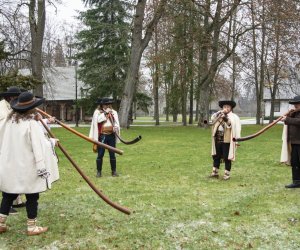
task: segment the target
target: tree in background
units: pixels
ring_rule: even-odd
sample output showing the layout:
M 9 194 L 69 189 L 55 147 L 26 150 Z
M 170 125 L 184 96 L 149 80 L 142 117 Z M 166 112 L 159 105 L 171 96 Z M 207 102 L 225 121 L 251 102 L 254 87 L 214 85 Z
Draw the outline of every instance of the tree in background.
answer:
M 123 89 L 128 65 L 130 26 L 128 22 L 129 18 L 130 6 L 127 1 L 115 0 L 91 1 L 88 0 L 84 2 L 90 7 L 87 11 L 81 12 L 79 18 L 86 27 L 77 34 L 79 52 L 76 57 L 80 62 L 78 73 L 80 78 L 86 85 L 90 87 L 90 99 L 93 104 L 98 96 L 111 96 L 115 99 L 120 99 Z
M 297 55 L 297 44 L 299 44 L 299 3 L 293 0 L 277 1 L 265 0 L 261 1 L 255 0 L 250 2 L 244 10 L 244 13 L 250 13 L 244 18 L 243 22 L 247 23 L 251 22 L 253 27 L 252 32 L 247 33 L 243 38 L 239 46 L 241 62 L 243 65 L 243 72 L 244 88 L 247 89 L 247 96 L 254 90 L 254 100 L 256 103 L 256 124 L 261 124 L 264 114 L 263 105 L 264 97 L 270 93 L 271 106 L 270 115 L 270 123 L 274 118 L 274 108 L 275 100 L 280 92 L 280 89 L 287 89 L 287 86 L 293 85 L 289 80 L 291 73 L 289 69 L 293 64 L 292 59 Z
M 38 81 L 42 82 L 43 78 L 42 71 L 43 71 L 42 56 L 42 50 L 44 34 L 45 29 L 46 15 L 45 0 L 30 0 L 29 5 L 29 21 L 31 37 L 31 64 L 32 76 Z M 34 94 L 39 96 L 43 96 L 43 85 L 41 82 L 34 90 Z
M 137 92 L 135 95 L 133 102 L 134 110 L 133 108 L 134 117 L 135 115 L 134 119 L 136 119 L 136 114 L 137 110 L 141 110 L 142 111 L 146 114 L 150 113 L 149 112 L 149 107 L 153 104 L 152 100 L 151 96 L 150 98 L 147 94 L 141 92 Z
M 128 118 L 130 109 L 132 104 L 135 90 L 138 79 L 138 74 L 142 55 L 150 40 L 152 36 L 153 31 L 160 19 L 165 9 L 165 6 L 167 2 L 166 0 L 157 1 L 157 6 L 154 11 L 152 15 L 152 19 L 145 26 L 144 21 L 146 4 L 147 0 L 138 0 L 135 9 L 135 13 L 133 21 L 132 36 L 131 49 L 129 62 L 129 66 L 127 72 L 119 113 L 120 117 L 120 123 L 121 127 L 127 128 L 129 126 L 129 122 Z
M 5 49 L 6 56 L 0 59 L 0 75 L 4 75 L 11 71 L 26 67 L 30 67 L 30 36 L 28 18 L 25 14 L 20 11 L 20 7 L 16 3 L 8 2 L 2 3 L 1 1 L 0 6 L 0 23 L 1 21 L 0 30 L 0 38 L 2 45 L 4 51 Z
M 274 120 L 275 100 L 280 90 L 281 86 L 287 82 L 289 72 L 286 66 L 291 64 L 290 59 L 295 52 L 295 45 L 299 40 L 299 22 L 296 21 L 300 18 L 299 10 L 297 8 L 297 3 L 290 0 L 277 0 L 275 1 L 269 1 L 267 7 L 268 23 L 267 30 L 268 28 L 267 37 L 268 39 L 266 69 L 265 70 L 266 74 L 265 79 L 266 85 L 270 92 L 271 100 L 270 118 L 269 120 L 270 124 Z

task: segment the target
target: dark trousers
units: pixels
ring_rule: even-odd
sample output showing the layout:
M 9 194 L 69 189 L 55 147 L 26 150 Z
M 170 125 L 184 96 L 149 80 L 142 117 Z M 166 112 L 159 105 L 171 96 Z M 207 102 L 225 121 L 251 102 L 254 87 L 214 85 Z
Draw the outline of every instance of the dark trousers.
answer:
M 213 156 L 213 165 L 214 167 L 219 169 L 221 161 L 221 159 L 223 159 L 225 163 L 225 169 L 228 171 L 232 170 L 231 169 L 231 160 L 228 160 L 229 149 L 230 147 L 230 143 L 218 142 L 216 142 L 215 145 L 216 151 L 216 155 Z
M 106 144 L 110 146 L 115 147 L 116 145 L 116 139 L 114 134 L 113 133 L 109 135 L 107 135 L 101 134 L 99 137 L 99 142 Z M 97 170 L 101 172 L 102 170 L 102 163 L 105 152 L 105 149 L 101 147 L 98 147 L 98 155 L 96 160 L 97 166 Z M 116 160 L 115 153 L 111 151 L 109 151 L 109 153 L 111 168 L 112 172 L 115 172 L 116 170 Z
M 292 174 L 292 178 L 294 183 L 299 183 L 300 185 L 300 144 L 291 144 L 292 149 L 291 152 L 291 158 Z
M 26 198 L 26 205 L 27 217 L 30 219 L 35 219 L 37 216 L 38 205 L 39 193 L 34 193 L 30 194 L 25 194 Z M 0 209 L 0 213 L 6 215 L 8 215 L 13 202 L 17 197 L 20 194 L 14 194 L 2 192 L 2 200 Z

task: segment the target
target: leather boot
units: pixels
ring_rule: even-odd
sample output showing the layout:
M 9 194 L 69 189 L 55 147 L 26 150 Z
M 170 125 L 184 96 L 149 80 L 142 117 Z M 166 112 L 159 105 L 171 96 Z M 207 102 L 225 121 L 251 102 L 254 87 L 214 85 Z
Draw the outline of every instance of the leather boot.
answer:
M 41 227 L 36 225 L 37 221 L 36 217 L 35 219 L 27 219 L 27 235 L 30 236 L 38 235 L 43 233 L 47 231 L 48 229 L 48 227 Z
M 300 188 L 300 182 L 298 181 L 292 181 L 294 182 L 288 185 L 285 185 L 285 188 Z
M 96 160 L 97 172 L 96 177 L 99 178 L 102 176 L 102 159 L 98 159 Z
M 116 159 L 110 159 L 111 169 L 113 178 L 114 177 L 118 177 L 119 176 L 116 171 Z
M 7 215 L 1 214 L 0 215 L 0 234 L 5 232 L 9 229 L 8 228 L 6 224 Z

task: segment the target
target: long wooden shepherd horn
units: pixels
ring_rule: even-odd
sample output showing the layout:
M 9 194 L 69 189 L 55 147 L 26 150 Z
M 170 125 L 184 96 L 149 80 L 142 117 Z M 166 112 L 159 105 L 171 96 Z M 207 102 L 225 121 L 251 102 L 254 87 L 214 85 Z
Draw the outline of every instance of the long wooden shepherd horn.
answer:
M 233 138 L 233 141 L 238 142 L 249 140 L 258 136 L 263 133 L 270 128 L 283 119 L 284 116 L 287 116 L 294 112 L 296 112 L 300 110 L 300 109 L 295 109 L 297 110 L 290 110 L 283 115 L 278 118 L 268 125 L 257 132 L 255 134 L 239 138 Z
M 74 161 L 67 152 L 62 146 L 60 142 L 57 142 L 58 146 L 63 153 L 75 168 L 82 177 L 94 191 L 94 192 L 108 204 L 118 210 L 124 213 L 129 215 L 131 213 L 128 209 L 117 204 L 112 201 L 99 190 L 97 188 L 88 178 Z M 47 131 L 49 135 L 53 138 L 55 138 L 54 134 L 53 134 L 45 123 L 41 119 L 39 120 Z
M 122 139 L 118 133 L 114 132 L 115 135 L 122 143 L 127 145 L 134 144 L 141 140 L 142 139 L 141 135 L 140 135 L 131 141 L 126 141 Z M 114 126 L 114 122 L 113 118 L 112 118 L 110 113 L 109 112 L 108 117 L 112 125 L 113 124 Z
M 57 123 L 61 126 L 78 136 L 92 143 L 96 144 L 100 147 L 102 147 L 118 154 L 121 155 L 123 154 L 123 151 L 119 149 L 112 147 L 108 145 L 92 139 L 71 128 L 52 116 L 38 108 L 35 109 L 38 111 L 38 112 L 46 117 L 50 118 L 54 118 L 56 123 Z
M 121 138 L 118 133 L 115 133 L 116 136 L 122 143 L 127 145 L 134 144 L 141 140 L 142 136 L 141 138 L 141 135 L 140 135 L 131 141 L 126 141 Z

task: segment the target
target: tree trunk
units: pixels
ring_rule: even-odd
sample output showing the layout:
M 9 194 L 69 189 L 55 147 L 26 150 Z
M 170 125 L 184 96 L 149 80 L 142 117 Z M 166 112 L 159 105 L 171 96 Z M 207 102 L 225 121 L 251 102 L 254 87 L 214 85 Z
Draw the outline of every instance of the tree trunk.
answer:
M 279 84 L 279 56 L 280 40 L 280 36 L 281 32 L 280 23 L 279 11 L 277 11 L 275 29 L 275 48 L 274 69 L 273 88 L 273 89 L 271 97 L 271 109 L 269 123 L 273 122 L 274 118 L 274 110 L 275 100 Z
M 128 118 L 130 107 L 132 103 L 134 90 L 136 86 L 138 79 L 138 73 L 141 59 L 143 51 L 147 47 L 150 40 L 152 36 L 153 30 L 156 26 L 164 11 L 167 0 L 162 0 L 160 1 L 152 19 L 147 26 L 146 29 L 144 39 L 143 36 L 143 24 L 145 12 L 146 0 L 139 0 L 136 6 L 136 10 L 134 20 L 133 30 L 132 37 L 132 43 L 130 59 L 129 66 L 126 77 L 125 81 L 125 85 L 123 93 L 119 111 L 120 123 L 121 127 L 125 128 L 129 128 L 129 123 Z
M 192 2 L 190 3 L 189 18 L 189 28 L 188 32 L 189 36 L 188 43 L 188 61 L 187 65 L 189 65 L 187 70 L 188 78 L 187 76 L 189 83 L 190 81 L 189 98 L 189 124 L 193 124 L 193 114 L 194 88 L 194 80 L 193 76 L 194 72 L 194 64 L 193 60 L 194 54 L 194 39 L 193 35 L 194 25 L 194 21 L 195 19 L 193 13 L 194 7 Z
M 42 82 L 43 78 L 42 72 L 43 68 L 42 63 L 42 48 L 45 26 L 46 15 L 45 4 L 45 0 L 38 0 L 37 7 L 37 18 L 35 14 L 36 6 L 36 0 L 30 0 L 29 7 L 29 20 L 31 36 L 31 65 L 32 73 L 33 77 Z M 43 96 L 43 85 L 42 83 L 36 87 L 34 91 L 34 95 Z
M 154 113 L 155 125 L 160 125 L 159 122 L 159 65 L 157 61 L 158 53 L 158 47 L 157 30 L 155 26 L 154 42 L 155 52 L 154 50 L 155 56 L 154 75 L 153 83 L 154 87 L 153 85 L 154 106 Z

